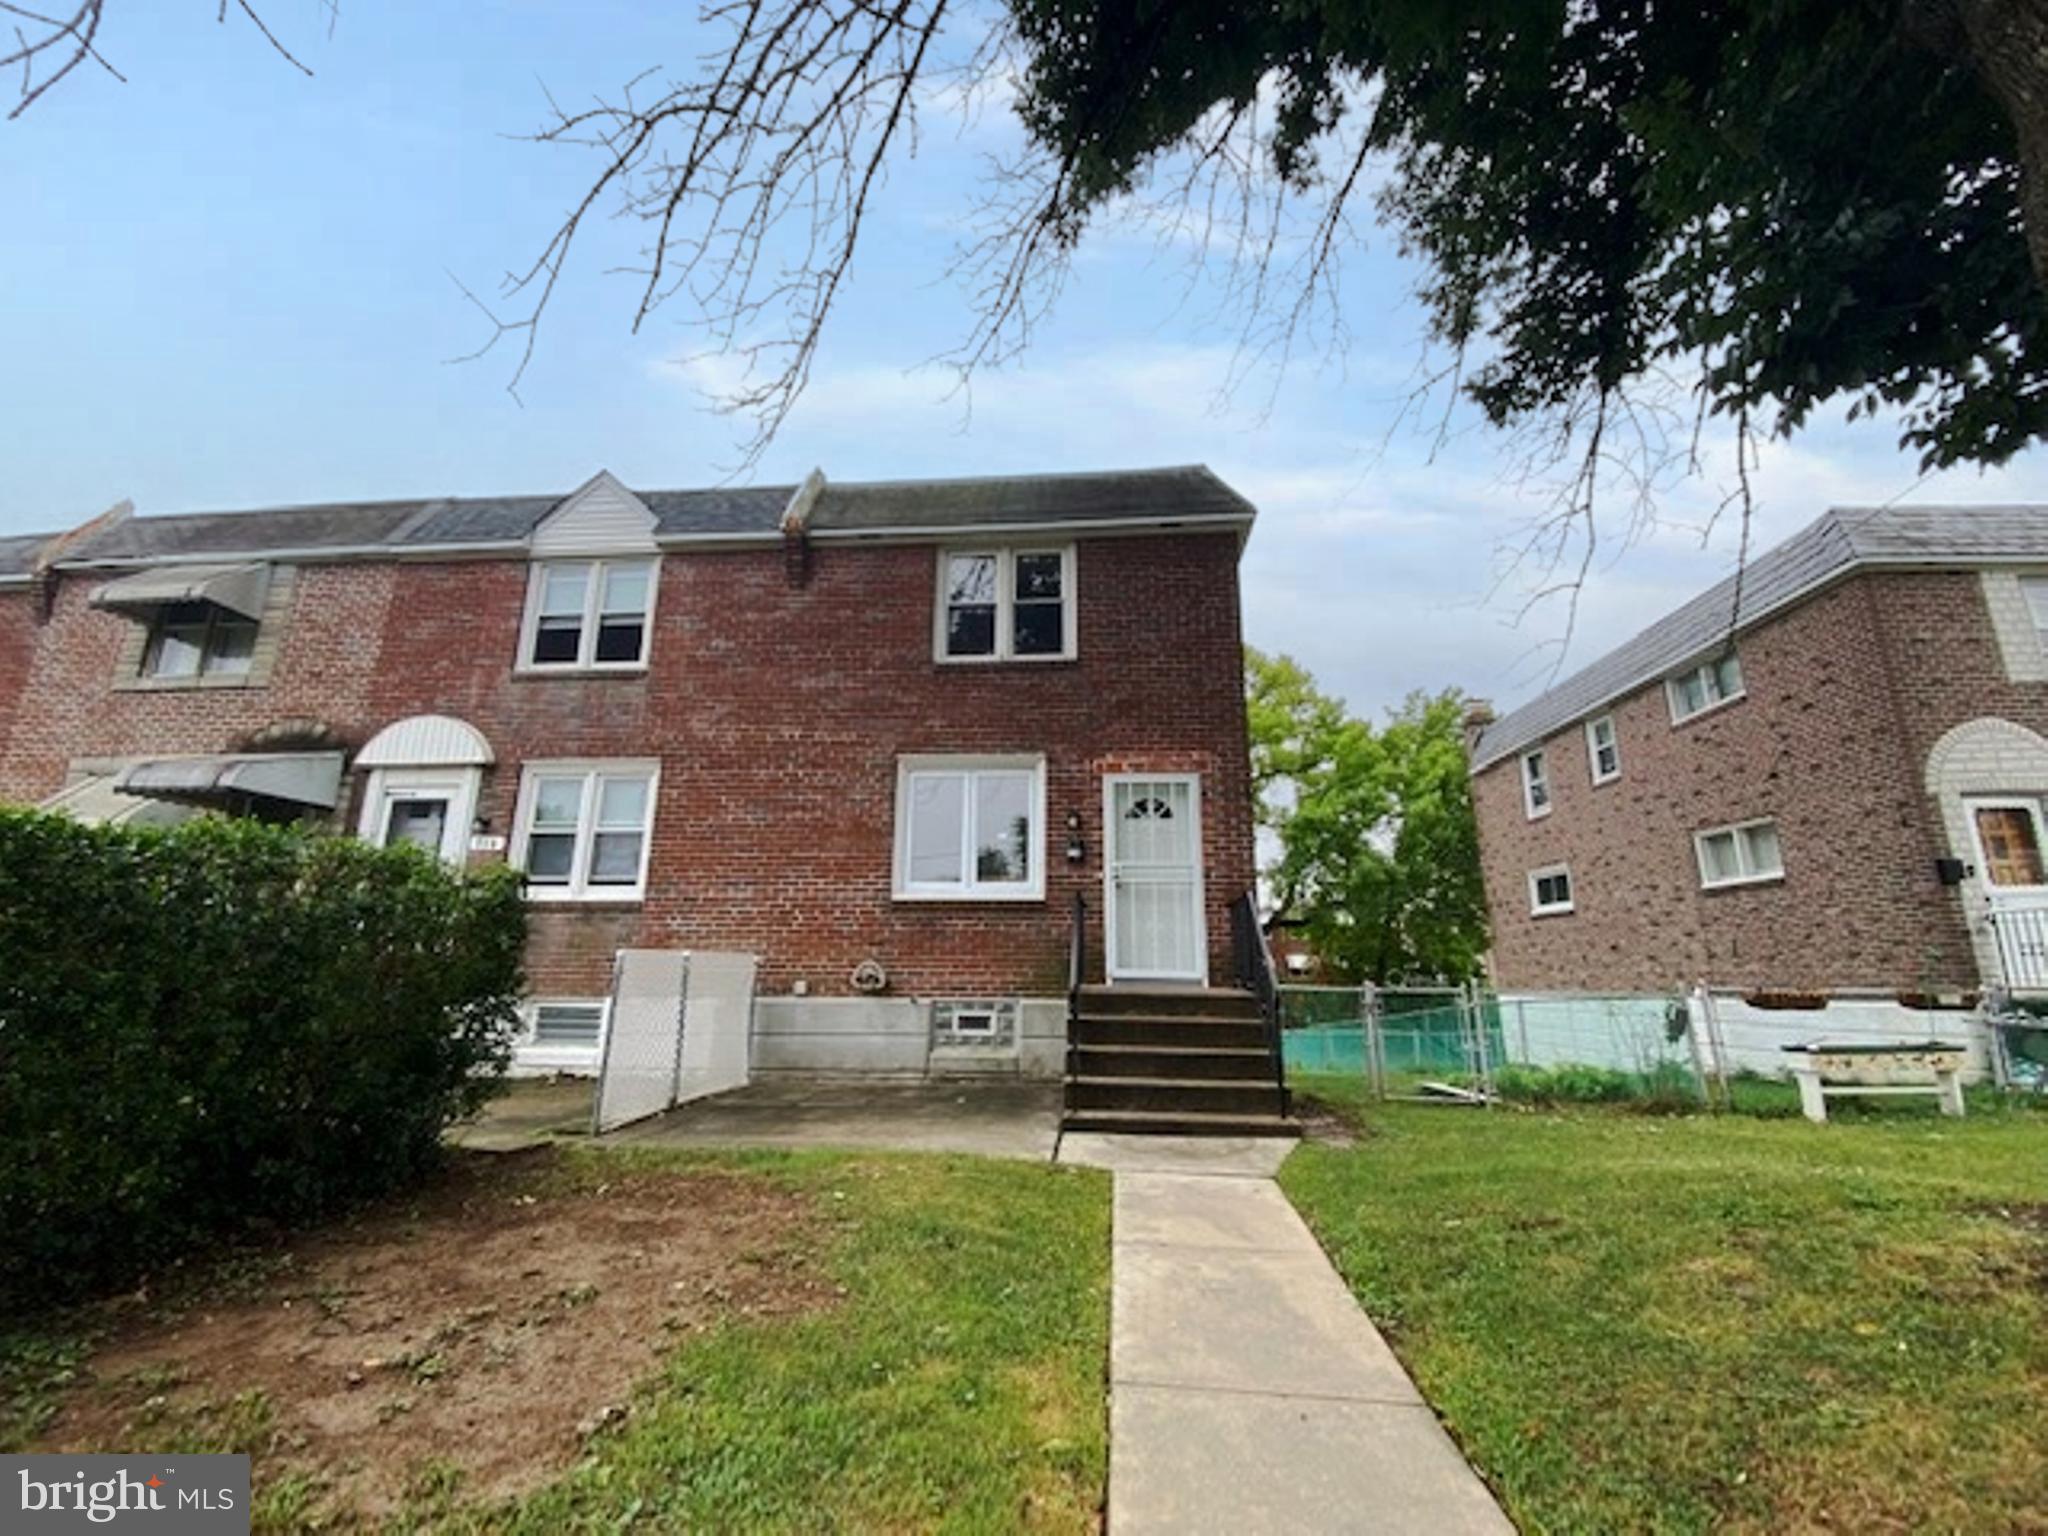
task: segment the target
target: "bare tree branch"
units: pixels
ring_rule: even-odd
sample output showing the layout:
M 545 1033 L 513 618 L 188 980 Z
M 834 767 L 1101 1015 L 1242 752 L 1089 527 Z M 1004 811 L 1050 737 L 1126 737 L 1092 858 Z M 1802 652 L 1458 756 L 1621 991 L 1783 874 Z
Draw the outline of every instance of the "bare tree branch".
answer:
M 126 84 L 127 77 L 101 54 L 96 44 L 108 0 L 79 0 L 71 14 L 38 10 L 12 0 L 0 0 L 0 19 L 10 23 L 15 41 L 11 51 L 0 53 L 0 73 L 21 72 L 17 98 L 6 118 L 15 120 L 84 62 L 95 62 L 116 80 Z M 309 77 L 314 73 L 270 28 L 252 0 L 232 0 L 234 8 L 247 18 L 280 57 Z M 320 0 L 328 12 L 330 36 L 338 11 L 338 0 Z M 226 24 L 230 0 L 219 0 L 215 22 Z

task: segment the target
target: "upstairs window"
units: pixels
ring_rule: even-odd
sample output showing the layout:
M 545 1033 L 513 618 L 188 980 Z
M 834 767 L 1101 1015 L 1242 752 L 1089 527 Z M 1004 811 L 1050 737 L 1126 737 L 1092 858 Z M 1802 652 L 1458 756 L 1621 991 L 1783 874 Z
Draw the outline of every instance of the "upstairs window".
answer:
M 650 763 L 539 763 L 527 765 L 522 781 L 512 860 L 525 871 L 529 895 L 537 900 L 632 900 L 643 896 L 657 773 Z
M 244 676 L 250 672 L 258 629 L 257 621 L 209 602 L 181 602 L 161 606 L 152 621 L 141 668 L 144 677 L 163 679 Z
M 1739 662 L 1735 652 L 1731 651 L 1713 660 L 1702 663 L 1667 680 L 1667 690 L 1673 722 L 1677 723 L 1743 696 L 1744 686 Z
M 1619 777 L 1621 769 L 1618 739 L 1612 716 L 1602 716 L 1586 723 L 1586 733 L 1592 782 L 1596 785 L 1604 784 Z
M 645 665 L 655 571 L 653 559 L 542 562 L 533 566 L 521 655 L 522 667 L 541 670 L 637 669 Z
M 1783 876 L 1782 856 L 1777 830 L 1773 820 L 1760 820 L 1699 832 L 1695 839 L 1702 886 L 1708 889 L 1777 879 Z
M 944 551 L 940 557 L 936 655 L 944 661 L 1014 661 L 1070 659 L 1076 652 L 1072 546 L 1040 550 Z
M 899 899 L 1028 900 L 1043 898 L 1044 776 L 1042 759 L 921 757 L 900 759 L 897 803 L 895 893 Z
M 2048 576 L 2030 576 L 2019 578 L 2019 585 L 2026 602 L 2037 640 L 2044 652 L 2048 652 Z
M 1559 865 L 1531 872 L 1528 876 L 1532 916 L 1559 915 L 1572 912 L 1575 907 L 1569 867 Z
M 1547 814 L 1551 807 L 1551 797 L 1547 769 L 1547 758 L 1544 750 L 1538 749 L 1524 754 L 1521 760 L 1526 816 L 1532 820 Z

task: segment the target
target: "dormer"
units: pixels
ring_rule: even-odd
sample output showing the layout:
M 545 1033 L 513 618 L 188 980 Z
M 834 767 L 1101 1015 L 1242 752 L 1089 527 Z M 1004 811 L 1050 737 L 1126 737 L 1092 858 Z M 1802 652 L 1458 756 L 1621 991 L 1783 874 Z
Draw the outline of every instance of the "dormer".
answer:
M 606 470 L 569 495 L 536 525 L 528 540 L 531 557 L 529 587 L 521 630 L 518 670 L 532 673 L 642 672 L 647 667 L 659 564 L 655 513 Z

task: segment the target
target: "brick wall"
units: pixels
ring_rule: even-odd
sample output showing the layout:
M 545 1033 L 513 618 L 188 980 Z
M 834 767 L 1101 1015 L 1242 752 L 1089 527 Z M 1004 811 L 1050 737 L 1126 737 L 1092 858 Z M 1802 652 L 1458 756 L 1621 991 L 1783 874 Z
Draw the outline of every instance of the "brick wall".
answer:
M 1619 780 L 1594 787 L 1581 723 L 1548 740 L 1554 812 L 1531 822 L 1522 809 L 1519 756 L 1489 767 L 1474 780 L 1498 981 L 1507 988 L 1670 991 L 1701 978 L 1718 985 L 1784 988 L 1971 988 L 1978 980 L 1958 894 L 1936 882 L 1932 860 L 1948 846 L 1923 778 L 1928 747 L 1950 724 L 2018 704 L 2003 675 L 1975 573 L 1876 574 L 1856 575 L 1747 633 L 1738 645 L 1747 698 L 1674 727 L 1661 683 L 1652 685 L 1613 706 L 1624 766 Z M 1777 820 L 1786 872 L 1781 882 L 1701 890 L 1692 833 L 1762 816 Z M 1527 871 L 1563 861 L 1571 867 L 1576 911 L 1537 919 L 1529 914 Z M 2033 715 L 2048 717 L 2048 700 L 2033 699 Z
M 36 636 L 37 596 L 31 588 L 0 588 L 0 745 L 4 745 L 10 737 L 20 698 L 28 682 Z
M 135 692 L 114 686 L 129 622 L 85 606 L 92 579 L 68 578 L 39 641 L 15 730 L 0 739 L 0 798 L 36 799 L 55 790 L 72 758 L 226 749 L 238 735 L 288 717 L 316 717 L 357 745 L 389 722 L 423 712 L 456 715 L 482 731 L 497 754 L 479 805 L 498 833 L 510 832 L 521 761 L 557 757 L 660 757 L 662 767 L 645 903 L 604 909 L 535 907 L 529 965 L 536 993 L 585 996 L 603 991 L 618 943 L 745 948 L 762 956 L 764 987 L 780 990 L 801 977 L 815 994 L 843 993 L 859 960 L 879 958 L 900 994 L 1063 991 L 1069 906 L 1078 889 L 1097 920 L 1090 951 L 1101 962 L 1102 773 L 1121 770 L 1201 772 L 1208 934 L 1216 968 L 1228 949 L 1227 904 L 1254 875 L 1234 533 L 1086 539 L 1077 546 L 1078 660 L 1001 666 L 943 666 L 932 660 L 933 549 L 820 545 L 807 586 L 788 586 L 781 550 L 673 554 L 663 560 L 648 672 L 619 678 L 538 677 L 513 673 L 528 568 L 517 561 L 300 567 L 273 678 L 265 688 Z M 897 756 L 921 752 L 1042 753 L 1047 757 L 1047 894 L 1044 903 L 905 904 L 890 899 Z M 1067 811 L 1081 812 L 1088 857 L 1077 869 L 1063 859 Z

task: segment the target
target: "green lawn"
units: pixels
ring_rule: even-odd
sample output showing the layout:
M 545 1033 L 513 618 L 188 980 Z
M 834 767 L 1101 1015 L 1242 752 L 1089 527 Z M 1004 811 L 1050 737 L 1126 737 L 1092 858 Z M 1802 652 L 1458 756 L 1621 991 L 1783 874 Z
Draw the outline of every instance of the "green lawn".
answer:
M 1947 1122 L 1908 1110 L 1856 1116 L 1828 1126 L 1736 1116 L 1647 1117 L 1619 1111 L 1541 1112 L 1360 1104 L 1355 1084 L 1321 1083 L 1323 1097 L 1345 1100 L 1363 1133 L 1355 1146 L 1304 1145 L 1280 1179 L 1463 1447 L 1525 1530 L 1845 1529 L 2048 1530 L 2048 1115 L 2009 1112 Z
M 629 1417 L 587 1435 L 580 1455 L 544 1487 L 512 1503 L 470 1498 L 451 1468 L 417 1467 L 408 1504 L 382 1524 L 393 1530 L 532 1532 L 651 1530 L 1096 1530 L 1107 1478 L 1104 1385 L 1108 1342 L 1109 1180 L 1098 1172 L 994 1160 L 814 1154 L 674 1154 L 586 1150 L 563 1153 L 541 1199 L 604 1191 L 606 1181 L 658 1171 L 735 1173 L 794 1191 L 812 1214 L 806 1239 L 836 1298 L 829 1305 L 767 1321 L 734 1314 L 678 1342 L 632 1395 Z M 89 1310 L 0 1331 L 0 1451 L 31 1440 L 90 1367 L 95 1338 L 108 1328 Z M 351 1517 L 330 1507 L 320 1477 L 264 1471 L 281 1429 L 264 1402 L 237 1399 L 223 1409 L 165 1424 L 154 1437 L 175 1449 L 247 1449 L 256 1455 L 258 1530 L 289 1530 Z M 243 1254 L 180 1286 L 179 1309 L 231 1304 L 270 1270 L 264 1256 Z M 575 1326 L 571 1307 L 552 1326 Z

